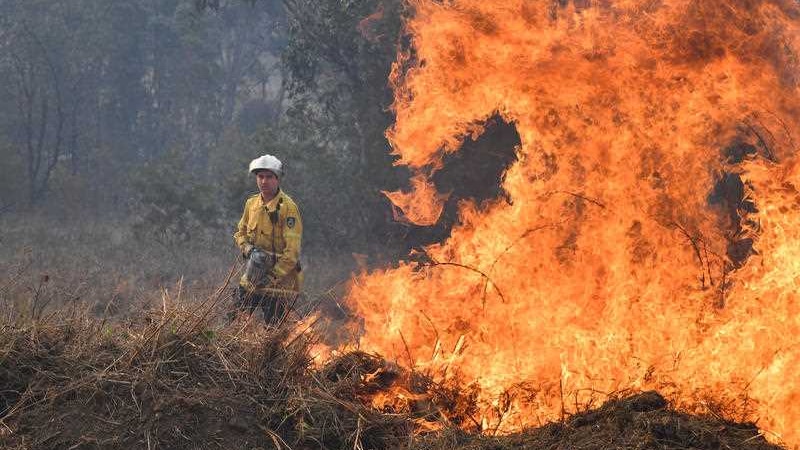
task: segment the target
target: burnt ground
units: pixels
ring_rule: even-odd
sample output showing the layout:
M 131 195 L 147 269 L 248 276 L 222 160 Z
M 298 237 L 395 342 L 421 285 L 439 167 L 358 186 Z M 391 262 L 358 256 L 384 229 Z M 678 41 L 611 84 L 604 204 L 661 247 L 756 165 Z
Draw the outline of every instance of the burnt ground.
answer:
M 365 449 L 470 449 L 474 450 L 507 449 L 780 449 L 766 442 L 754 425 L 729 422 L 716 417 L 693 416 L 674 411 L 658 393 L 648 392 L 606 402 L 602 407 L 545 426 L 509 436 L 489 437 L 464 431 L 475 423 L 475 392 L 467 388 L 441 386 L 420 374 L 406 371 L 376 356 L 357 351 L 340 355 L 321 367 L 314 367 L 309 356 L 314 335 L 298 333 L 298 327 L 285 326 L 275 329 L 237 322 L 227 327 L 214 317 L 213 307 L 179 306 L 170 309 L 147 312 L 136 322 L 112 325 L 74 312 L 60 315 L 58 320 L 28 322 L 4 318 L 0 326 L 0 448 L 9 449 Z M 376 409 L 372 402 L 375 396 L 400 386 L 417 396 Z M 443 430 L 425 433 L 419 423 L 447 423 Z
M 670 409 L 668 403 L 660 394 L 650 391 L 624 398 L 608 401 L 598 409 L 575 415 L 561 422 L 503 437 L 477 437 L 473 435 L 454 433 L 446 439 L 440 437 L 425 448 L 436 449 L 493 450 L 529 449 L 565 450 L 640 449 L 688 450 L 777 449 L 781 447 L 767 443 L 753 423 L 736 423 L 713 417 L 689 415 Z

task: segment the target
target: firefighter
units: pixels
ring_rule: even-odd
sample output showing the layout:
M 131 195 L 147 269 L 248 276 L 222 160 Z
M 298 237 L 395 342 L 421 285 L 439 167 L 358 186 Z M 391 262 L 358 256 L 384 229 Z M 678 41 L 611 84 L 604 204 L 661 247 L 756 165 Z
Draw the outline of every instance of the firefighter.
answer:
M 254 159 L 249 166 L 249 172 L 255 176 L 258 193 L 247 198 L 242 216 L 233 237 L 246 261 L 245 269 L 234 297 L 236 309 L 232 316 L 239 310 L 252 314 L 257 306 L 261 306 L 267 325 L 274 325 L 280 322 L 301 291 L 303 276 L 300 265 L 302 222 L 297 204 L 279 187 L 284 174 L 283 165 L 276 157 L 267 154 Z

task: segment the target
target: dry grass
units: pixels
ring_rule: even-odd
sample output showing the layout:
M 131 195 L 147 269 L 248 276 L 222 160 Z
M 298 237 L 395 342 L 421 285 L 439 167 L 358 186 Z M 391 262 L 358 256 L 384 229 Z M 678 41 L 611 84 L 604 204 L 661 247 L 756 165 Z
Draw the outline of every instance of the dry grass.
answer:
M 188 241 L 138 235 L 130 218 L 53 216 L 40 212 L 0 216 L 0 305 L 13 308 L 17 315 L 41 318 L 45 309 L 75 304 L 89 305 L 93 315 L 120 319 L 138 315 L 140 309 L 157 307 L 159 296 L 154 294 L 167 286 L 177 298 L 202 298 L 212 294 L 231 268 L 242 264 L 231 238 L 231 230 L 197 229 Z M 306 278 L 305 291 L 315 298 L 323 298 L 323 293 L 347 280 L 357 265 L 351 254 L 338 257 L 315 253 L 307 248 L 303 261 Z M 336 302 L 326 301 L 323 307 L 336 314 Z
M 44 309 L 66 305 L 77 304 L 89 305 L 94 315 L 125 316 L 158 300 L 157 292 L 164 286 L 172 286 L 179 282 L 183 290 L 182 295 L 204 296 L 210 294 L 235 262 L 235 254 L 224 236 L 199 235 L 197 240 L 187 244 L 165 243 L 154 240 L 142 241 L 137 239 L 130 225 L 121 220 L 52 218 L 42 214 L 30 214 L 23 217 L 4 217 L 0 222 L 0 303 L 14 307 L 18 315 L 41 318 Z
M 316 373 L 309 355 L 314 339 L 302 322 L 289 321 L 277 328 L 266 328 L 246 318 L 227 326 L 219 322 L 226 308 L 225 289 L 199 303 L 179 303 L 165 296 L 161 308 L 145 311 L 137 320 L 115 325 L 76 309 L 35 321 L 24 318 L 3 322 L 0 337 L 0 401 L 2 434 L 0 447 L 22 449 L 102 448 L 391 448 L 408 439 L 412 424 L 406 416 L 383 414 L 364 405 L 355 391 L 362 388 L 350 382 L 360 377 L 351 366 Z
M 374 355 L 358 352 L 342 354 L 318 368 L 309 356 L 316 339 L 308 320 L 286 320 L 281 326 L 265 328 L 257 319 L 243 317 L 229 325 L 221 323 L 228 306 L 224 286 L 200 301 L 178 301 L 165 292 L 161 296 L 160 307 L 143 311 L 138 318 L 122 323 L 95 318 L 79 308 L 65 309 L 40 319 L 4 317 L 0 331 L 0 447 L 12 449 L 193 449 L 197 448 L 356 449 L 578 449 L 735 449 L 774 450 L 751 424 L 738 424 L 715 417 L 696 417 L 672 411 L 662 397 L 652 392 L 614 399 L 595 410 L 580 413 L 553 424 L 509 436 L 491 437 L 463 431 L 474 427 L 475 398 L 456 386 L 442 387 L 421 374 L 406 371 Z M 378 395 L 403 388 L 407 400 L 374 407 Z
M 394 439 L 407 440 L 410 424 L 404 417 L 382 414 L 364 405 L 356 395 L 346 397 L 345 378 L 321 377 L 314 370 L 308 348 L 316 342 L 303 322 L 295 322 L 299 314 L 314 314 L 314 307 L 331 295 L 318 295 L 301 305 L 281 327 L 265 329 L 258 319 L 226 325 L 223 319 L 231 305 L 228 283 L 238 268 L 229 236 L 200 236 L 189 244 L 177 245 L 161 242 L 137 243 L 129 226 L 99 221 L 57 222 L 29 217 L 24 220 L 4 218 L 0 262 L 0 448 L 281 448 L 384 448 Z

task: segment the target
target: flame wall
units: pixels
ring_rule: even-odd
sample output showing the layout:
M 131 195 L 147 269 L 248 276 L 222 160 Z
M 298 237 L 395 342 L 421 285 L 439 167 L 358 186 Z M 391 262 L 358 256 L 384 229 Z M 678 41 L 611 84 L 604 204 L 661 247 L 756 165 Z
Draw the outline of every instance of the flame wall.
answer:
M 510 198 L 478 205 L 464 200 L 459 207 L 461 223 L 444 243 L 426 248 L 434 264 L 410 263 L 355 278 L 348 302 L 364 320 L 363 347 L 446 376 L 458 376 L 481 385 L 488 421 L 509 430 L 558 418 L 561 408 L 571 409 L 601 394 L 626 389 L 659 388 L 685 409 L 700 410 L 708 399 L 760 418 L 759 426 L 791 444 L 800 444 L 799 312 L 796 292 L 800 270 L 800 167 L 795 159 L 800 100 L 798 64 L 800 5 L 788 0 L 634 0 L 620 1 L 456 0 L 446 1 L 412 0 L 414 14 L 407 24 L 414 54 L 400 54 L 394 76 L 397 123 L 387 134 L 400 161 L 417 172 L 412 193 L 395 193 L 391 199 L 417 224 L 435 223 L 443 198 L 426 179 L 448 152 L 457 152 L 463 140 L 481 134 L 480 123 L 496 113 L 516 125 L 522 144 L 502 183 Z M 745 180 L 744 195 L 758 207 L 756 212 L 709 200 L 724 172 Z M 741 268 L 728 256 L 731 244 L 744 236 L 756 239 L 755 250 Z M 724 153 L 735 144 L 758 150 L 741 161 Z M 501 392 L 518 392 L 506 409 L 496 399 Z

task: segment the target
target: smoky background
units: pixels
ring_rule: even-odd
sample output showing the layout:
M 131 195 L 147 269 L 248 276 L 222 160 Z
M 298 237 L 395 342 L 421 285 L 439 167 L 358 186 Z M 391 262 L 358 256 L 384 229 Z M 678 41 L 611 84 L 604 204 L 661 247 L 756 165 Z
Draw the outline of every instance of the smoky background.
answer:
M 304 222 L 303 262 L 309 294 L 341 289 L 353 271 L 383 265 L 407 253 L 409 225 L 397 222 L 382 191 L 399 189 L 409 176 L 394 165 L 384 132 L 392 122 L 392 91 L 387 81 L 400 41 L 402 8 L 399 1 L 213 1 L 179 0 L 136 2 L 96 0 L 58 1 L 0 1 L 0 272 L 3 280 L 0 295 L 5 305 L 36 316 L 52 305 L 73 302 L 90 305 L 97 313 L 126 314 L 134 304 L 157 302 L 159 289 L 208 291 L 216 288 L 240 264 L 231 237 L 246 197 L 256 190 L 246 170 L 249 160 L 267 152 L 283 160 L 287 174 L 281 186 L 299 203 Z

